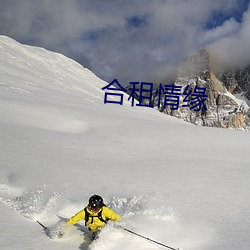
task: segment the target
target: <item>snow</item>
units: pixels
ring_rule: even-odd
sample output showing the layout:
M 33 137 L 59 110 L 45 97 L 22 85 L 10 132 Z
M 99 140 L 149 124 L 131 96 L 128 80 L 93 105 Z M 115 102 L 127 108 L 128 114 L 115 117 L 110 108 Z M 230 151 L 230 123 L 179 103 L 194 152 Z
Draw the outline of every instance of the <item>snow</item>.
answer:
M 241 104 L 244 103 L 246 103 L 249 107 L 250 105 L 250 100 L 249 100 L 241 94 L 235 94 L 234 96 L 238 99 L 236 100 L 240 100 Z
M 7 37 L 0 35 L 0 198 L 1 224 L 0 249 L 55 249 L 110 250 L 163 249 L 163 247 L 114 227 L 112 223 L 102 230 L 100 237 L 92 244 L 85 234 L 84 222 L 67 230 L 63 239 L 50 239 L 36 222 L 37 219 L 51 228 L 64 224 L 64 220 L 60 220 L 58 216 L 69 218 L 85 206 L 92 194 L 102 195 L 106 204 L 123 217 L 122 226 L 157 241 L 175 248 L 180 247 L 186 250 L 233 250 L 237 249 L 248 250 L 250 246 L 250 203 L 249 132 L 195 126 L 165 115 L 155 110 L 137 106 L 132 107 L 125 97 L 124 105 L 104 104 L 104 93 L 101 89 L 108 84 L 80 65 L 62 55 L 39 48 L 22 45 Z

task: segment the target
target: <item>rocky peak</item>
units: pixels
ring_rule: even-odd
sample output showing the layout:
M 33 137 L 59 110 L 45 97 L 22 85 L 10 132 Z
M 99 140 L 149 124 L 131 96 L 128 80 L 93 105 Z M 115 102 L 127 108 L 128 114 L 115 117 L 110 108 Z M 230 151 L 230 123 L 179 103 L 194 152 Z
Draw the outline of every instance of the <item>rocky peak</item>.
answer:
M 244 96 L 250 98 L 250 67 L 245 69 L 223 72 L 218 73 L 220 67 L 214 63 L 213 59 L 207 49 L 203 49 L 189 57 L 178 67 L 176 77 L 171 83 L 167 82 L 161 84 L 164 85 L 173 85 L 181 87 L 181 96 L 179 96 L 179 104 L 178 109 L 174 109 L 168 104 L 164 109 L 164 92 L 160 97 L 155 93 L 159 93 L 159 86 L 157 83 L 154 87 L 153 96 L 151 102 L 159 111 L 197 125 L 216 127 L 242 129 L 248 130 L 250 127 L 250 110 L 246 102 L 246 101 L 236 98 L 233 94 L 238 93 L 244 93 Z M 206 98 L 200 97 L 199 98 L 204 104 L 202 108 L 198 111 L 189 107 L 185 107 L 184 103 L 185 99 L 184 91 L 187 89 L 194 91 L 195 87 L 204 88 L 205 92 Z M 127 86 L 128 94 L 130 94 L 131 85 Z M 140 95 L 140 89 L 136 94 Z
M 224 72 L 216 74 L 218 75 L 218 79 L 224 83 L 228 91 L 233 94 L 239 94 L 250 102 L 250 64 L 248 67 L 228 70 Z
M 208 50 L 202 49 L 193 55 L 187 58 L 183 64 L 181 64 L 177 70 L 177 76 L 174 85 L 181 86 L 183 90 L 189 85 L 194 89 L 196 85 L 197 87 L 206 88 L 206 93 L 207 97 L 204 103 L 207 109 L 204 112 L 204 109 L 198 112 L 186 107 L 182 107 L 183 95 L 180 99 L 180 109 L 173 111 L 168 107 L 164 112 L 173 116 L 178 117 L 194 124 L 206 126 L 221 127 L 243 129 L 249 128 L 250 124 L 250 110 L 246 102 L 237 98 L 232 94 L 239 92 L 244 92 L 245 96 L 246 97 L 250 96 L 249 83 L 250 85 L 250 67 L 244 70 L 233 71 L 219 74 L 214 72 L 211 58 Z
M 209 71 L 210 66 L 209 65 L 210 60 L 208 51 L 206 49 L 202 49 L 193 55 L 187 58 L 183 64 L 177 69 L 177 77 L 182 77 L 198 75 L 206 75 L 207 71 Z

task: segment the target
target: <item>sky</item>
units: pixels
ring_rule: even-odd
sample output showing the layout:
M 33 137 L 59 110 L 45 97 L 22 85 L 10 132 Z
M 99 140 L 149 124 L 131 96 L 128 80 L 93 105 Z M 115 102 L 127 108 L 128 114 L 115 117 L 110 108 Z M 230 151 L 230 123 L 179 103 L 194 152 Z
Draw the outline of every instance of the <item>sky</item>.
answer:
M 245 65 L 250 63 L 250 15 L 249 0 L 140 0 L 54 0 L 35 1 L 31 0 L 0 0 L 0 34 L 8 36 L 26 44 L 40 46 L 53 51 L 59 52 L 75 60 L 91 70 L 98 76 L 109 82 L 116 78 L 124 86 L 134 81 L 143 81 L 157 83 L 164 81 L 169 77 L 170 72 L 184 59 L 202 48 L 210 48 L 217 61 L 226 65 Z

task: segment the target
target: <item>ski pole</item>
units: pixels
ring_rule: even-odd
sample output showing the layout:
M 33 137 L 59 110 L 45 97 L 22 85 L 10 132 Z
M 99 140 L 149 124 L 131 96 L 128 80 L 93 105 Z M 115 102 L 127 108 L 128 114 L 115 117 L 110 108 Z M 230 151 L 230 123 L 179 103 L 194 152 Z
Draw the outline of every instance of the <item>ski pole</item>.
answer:
M 174 248 L 166 245 L 162 243 L 156 241 L 144 236 L 130 230 L 125 228 L 121 228 L 124 230 L 130 233 L 145 239 L 152 242 L 167 248 L 173 250 L 181 250 L 178 248 Z
M 42 223 L 37 220 L 37 223 L 43 227 L 45 229 L 43 230 L 48 230 L 48 228 L 42 224 Z

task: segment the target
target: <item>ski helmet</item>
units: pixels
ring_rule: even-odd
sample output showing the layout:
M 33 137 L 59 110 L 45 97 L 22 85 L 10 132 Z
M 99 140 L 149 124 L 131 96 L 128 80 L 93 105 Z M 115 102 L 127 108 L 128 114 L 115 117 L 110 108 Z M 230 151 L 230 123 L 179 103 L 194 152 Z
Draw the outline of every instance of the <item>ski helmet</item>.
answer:
M 94 210 L 98 210 L 103 207 L 104 204 L 103 201 L 102 197 L 98 195 L 95 195 L 91 196 L 89 200 L 89 204 L 90 208 Z

